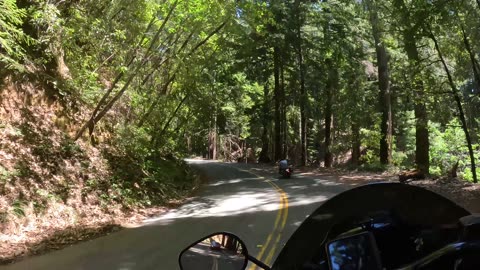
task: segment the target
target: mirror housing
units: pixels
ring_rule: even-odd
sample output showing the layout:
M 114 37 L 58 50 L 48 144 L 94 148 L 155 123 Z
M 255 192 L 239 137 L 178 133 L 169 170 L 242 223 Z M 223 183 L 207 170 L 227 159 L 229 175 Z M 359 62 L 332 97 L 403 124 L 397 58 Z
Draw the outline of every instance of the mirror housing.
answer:
M 373 234 L 370 232 L 362 232 L 362 233 L 351 235 L 333 240 L 326 245 L 328 261 L 331 270 L 343 269 L 347 267 L 353 266 L 353 269 L 366 270 L 380 270 L 384 269 L 381 265 L 379 253 Z
M 179 265 L 181 270 L 213 269 L 224 270 L 245 270 L 247 266 L 249 256 L 246 246 L 242 240 L 237 236 L 231 233 L 225 232 L 221 232 L 217 233 L 214 233 L 203 238 L 190 245 L 180 253 L 179 260 Z

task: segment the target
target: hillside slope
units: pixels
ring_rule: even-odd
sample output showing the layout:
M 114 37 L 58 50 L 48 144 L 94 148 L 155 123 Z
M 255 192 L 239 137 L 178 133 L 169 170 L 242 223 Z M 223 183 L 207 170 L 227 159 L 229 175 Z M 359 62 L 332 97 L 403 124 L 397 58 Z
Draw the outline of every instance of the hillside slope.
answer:
M 82 117 L 82 108 L 67 107 L 58 100 L 47 96 L 41 85 L 28 82 L 14 84 L 12 79 L 6 79 L 0 91 L 0 230 L 0 261 L 7 262 L 16 257 L 62 247 L 67 244 L 117 229 L 114 224 L 122 225 L 138 220 L 144 214 L 161 211 L 170 200 L 182 198 L 195 186 L 193 174 L 186 165 L 172 158 L 157 158 L 154 165 L 147 168 L 141 165 L 146 162 L 129 154 L 117 144 L 113 134 L 103 133 L 105 137 L 112 138 L 96 148 L 89 143 L 81 140 L 74 142 L 71 137 Z

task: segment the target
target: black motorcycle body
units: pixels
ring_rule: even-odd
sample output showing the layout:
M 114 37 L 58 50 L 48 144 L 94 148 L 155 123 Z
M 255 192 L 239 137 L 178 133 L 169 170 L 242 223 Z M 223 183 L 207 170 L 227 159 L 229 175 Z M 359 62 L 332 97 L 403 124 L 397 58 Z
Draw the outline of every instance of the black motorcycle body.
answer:
M 280 170 L 280 175 L 285 178 L 290 178 L 293 172 L 293 168 L 291 167 L 287 167 L 289 168 L 281 169 Z
M 264 269 L 285 270 L 351 270 L 416 269 L 446 269 L 461 270 L 480 269 L 480 242 L 480 218 L 472 215 L 466 210 L 449 200 L 433 192 L 418 187 L 397 183 L 378 183 L 355 188 L 344 192 L 325 202 L 308 217 L 289 239 L 271 268 L 249 255 L 244 244 L 238 239 L 245 265 L 237 263 L 238 267 L 234 268 L 225 266 L 216 269 L 244 270 L 248 260 Z M 181 262 L 184 251 L 180 256 L 181 270 L 191 270 L 191 268 L 184 267 Z M 198 264 L 196 269 L 211 269 L 201 268 Z M 228 259 L 226 263 L 220 265 L 228 265 Z

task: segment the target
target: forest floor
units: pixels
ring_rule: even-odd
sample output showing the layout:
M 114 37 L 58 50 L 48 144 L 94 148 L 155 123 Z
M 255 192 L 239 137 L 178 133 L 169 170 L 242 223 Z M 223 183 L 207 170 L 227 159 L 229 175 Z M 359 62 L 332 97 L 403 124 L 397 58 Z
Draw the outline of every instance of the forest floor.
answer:
M 423 180 L 409 181 L 406 184 L 422 187 L 435 192 L 453 201 L 473 213 L 480 213 L 480 184 L 475 184 L 456 178 L 441 177 L 436 179 L 428 178 Z M 399 182 L 398 174 L 389 173 L 387 172 L 381 173 L 367 172 L 355 170 L 331 169 L 306 167 L 295 168 L 293 177 L 300 175 L 305 177 L 326 178 L 341 183 L 354 186 L 377 182 Z M 277 173 L 277 167 L 270 165 L 250 165 L 256 168 L 256 172 L 265 173 L 269 175 Z

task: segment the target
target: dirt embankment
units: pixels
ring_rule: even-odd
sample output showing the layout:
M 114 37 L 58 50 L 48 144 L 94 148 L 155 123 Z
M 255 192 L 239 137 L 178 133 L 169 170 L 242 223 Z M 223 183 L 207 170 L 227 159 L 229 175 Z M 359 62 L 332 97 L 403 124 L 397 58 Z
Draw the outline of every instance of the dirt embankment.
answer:
M 191 177 L 191 183 L 177 183 L 172 181 L 167 188 L 179 188 L 172 197 L 163 197 L 147 206 L 145 201 L 138 202 L 129 194 L 136 193 L 144 193 L 157 194 L 157 189 L 150 192 L 148 188 L 159 188 L 151 183 L 147 187 L 133 179 L 128 179 L 128 185 L 120 183 L 114 172 L 123 153 L 117 151 L 114 146 L 103 142 L 102 147 L 94 147 L 90 143 L 80 140 L 75 142 L 70 139 L 90 110 L 80 105 L 72 105 L 47 96 L 41 86 L 29 83 L 16 84 L 8 80 L 0 88 L 0 264 L 14 261 L 26 256 L 64 247 L 77 242 L 86 240 L 118 230 L 122 227 L 137 223 L 146 217 L 158 214 L 175 205 L 196 186 L 193 175 L 182 167 L 175 168 L 176 162 L 166 160 L 164 165 L 173 179 Z M 110 134 L 104 132 L 105 138 Z

